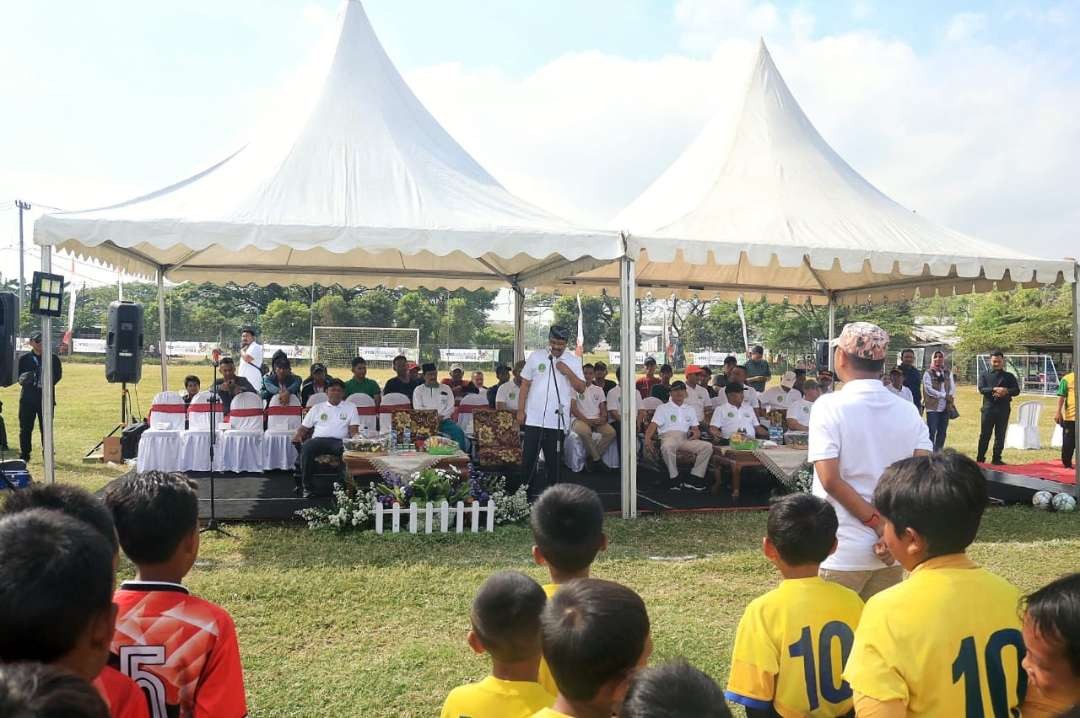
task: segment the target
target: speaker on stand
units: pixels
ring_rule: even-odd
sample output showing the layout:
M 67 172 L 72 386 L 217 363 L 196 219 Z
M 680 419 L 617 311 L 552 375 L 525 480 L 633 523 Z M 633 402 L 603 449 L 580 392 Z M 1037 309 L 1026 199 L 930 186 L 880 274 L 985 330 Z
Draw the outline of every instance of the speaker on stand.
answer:
M 109 304 L 106 327 L 106 347 L 105 366 L 106 380 L 110 383 L 118 383 L 122 384 L 120 423 L 104 438 L 108 438 L 123 430 L 133 421 L 128 383 L 137 384 L 141 379 L 143 351 L 143 306 L 129 301 L 115 301 Z M 95 453 L 104 443 L 104 439 L 87 453 L 87 458 Z

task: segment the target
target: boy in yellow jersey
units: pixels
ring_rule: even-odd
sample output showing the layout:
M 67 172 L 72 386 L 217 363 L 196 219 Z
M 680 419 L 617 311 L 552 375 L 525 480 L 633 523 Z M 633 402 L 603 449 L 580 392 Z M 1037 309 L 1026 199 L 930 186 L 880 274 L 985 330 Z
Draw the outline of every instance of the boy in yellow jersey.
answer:
M 864 605 L 857 592 L 818 577 L 819 564 L 837 548 L 838 519 L 835 510 L 827 501 L 810 495 L 794 494 L 778 501 L 770 508 L 763 548 L 764 554 L 776 567 L 784 579 L 777 588 L 749 603 L 737 629 L 726 698 L 745 707 L 748 718 L 767 718 L 772 716 L 828 718 L 849 715 L 852 709 L 852 690 L 841 677 Z
M 1080 717 L 1080 573 L 1074 573 L 1058 579 L 1030 595 L 1026 600 L 1022 631 L 1027 652 L 1023 665 L 1028 675 L 1029 695 L 1023 711 L 1024 717 L 1042 715 Z M 1041 705 L 1034 705 L 1036 692 L 1042 696 Z
M 652 650 L 649 619 L 644 602 L 635 592 L 614 582 L 586 578 L 573 580 L 562 586 L 546 605 L 541 620 L 543 654 L 550 666 L 558 687 L 558 694 L 553 707 L 536 712 L 533 718 L 607 718 L 618 713 L 630 681 L 637 669 L 645 667 Z
M 536 682 L 541 653 L 540 630 L 540 617 L 547 599 L 541 587 L 532 579 L 518 572 L 505 571 L 493 574 L 482 585 L 473 603 L 470 616 L 472 627 L 467 640 L 474 653 L 490 653 L 492 661 L 492 675 L 479 682 L 458 687 L 451 691 L 443 706 L 441 718 L 527 718 L 542 709 L 553 705 L 555 698 Z
M 949 449 L 943 453 L 900 460 L 887 468 L 874 492 L 873 503 L 884 522 L 883 540 L 892 556 L 912 575 L 905 581 L 874 596 L 866 604 L 844 674 L 853 689 L 858 718 L 887 718 L 908 716 L 990 718 L 1019 715 L 1028 682 L 1021 664 L 1025 652 L 1018 609 L 1021 595 L 1015 586 L 973 563 L 964 552 L 975 539 L 987 500 L 986 480 L 975 461 Z
M 531 511 L 530 523 L 534 539 L 532 557 L 537 564 L 548 568 L 551 582 L 542 587 L 549 599 L 554 596 L 560 585 L 574 579 L 589 577 L 591 565 L 599 552 L 607 548 L 607 539 L 603 531 L 603 506 L 596 492 L 583 486 L 571 484 L 558 484 L 545 490 Z M 545 660 L 541 660 L 538 682 L 554 696 L 557 692 L 557 687 Z
M 725 700 L 723 691 L 714 680 L 682 659 L 678 659 L 661 666 L 646 668 L 636 673 L 630 683 L 624 700 L 617 718 L 731 718 L 731 713 Z

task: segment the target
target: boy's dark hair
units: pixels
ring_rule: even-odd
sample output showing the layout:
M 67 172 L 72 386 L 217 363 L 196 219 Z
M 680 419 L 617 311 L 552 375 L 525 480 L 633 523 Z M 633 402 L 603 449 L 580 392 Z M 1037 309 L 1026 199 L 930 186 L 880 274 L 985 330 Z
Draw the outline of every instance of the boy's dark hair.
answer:
M 513 571 L 503 571 L 491 575 L 481 586 L 472 604 L 471 619 L 473 629 L 480 642 L 495 660 L 506 662 L 522 661 L 540 654 L 540 617 L 547 600 L 546 594 L 537 582 L 522 573 Z
M 905 348 L 900 353 L 901 357 L 902 357 L 907 354 L 911 354 L 913 357 L 915 354 L 914 349 L 910 348 Z
M 195 375 L 189 375 L 185 377 L 184 382 L 185 388 L 188 383 L 193 382 L 201 386 L 201 381 L 199 377 Z
M 870 359 L 844 352 L 847 360 L 852 369 L 861 373 L 875 373 L 879 375 L 884 371 L 885 359 Z
M 242 328 L 241 334 L 248 333 L 252 334 L 253 336 L 257 336 L 257 330 L 252 326 L 246 326 Z
M 584 364 L 583 365 L 583 370 L 586 369 L 591 369 L 595 370 L 595 368 L 594 364 L 590 363 L 586 363 Z
M 109 718 L 110 712 L 97 690 L 89 683 L 67 670 L 38 663 L 13 663 L 9 665 L 0 665 L 0 715 L 9 718 Z
M 723 363 L 725 366 L 730 364 L 733 365 L 738 365 L 738 361 L 736 357 L 732 355 L 727 355 L 724 360 Z
M 352 369 L 357 367 L 357 366 L 362 364 L 366 366 L 366 359 L 361 356 L 357 356 L 352 359 L 351 364 Z
M 235 364 L 234 359 L 231 357 L 227 356 L 220 359 L 219 364 L 220 365 L 224 364 L 233 365 Z
M 66 655 L 75 645 L 94 617 L 110 610 L 114 585 L 113 551 L 104 537 L 90 525 L 54 510 L 33 509 L 0 518 L 0 662 L 25 660 L 50 663 Z
M 650 624 L 644 602 L 635 592 L 617 583 L 596 579 L 576 579 L 562 586 L 545 607 L 542 618 L 543 653 L 561 694 L 574 702 L 591 700 L 602 686 L 612 680 L 627 676 L 637 665 L 645 649 L 650 631 Z
M 828 557 L 837 539 L 838 521 L 837 515 L 832 505 L 820 498 L 807 494 L 794 494 L 776 500 L 770 507 L 767 522 L 767 536 L 785 563 L 792 566 L 802 566 L 821 563 Z
M 1080 573 L 1072 573 L 1059 578 L 1025 598 L 1025 615 L 1038 633 L 1055 643 L 1060 643 L 1074 675 L 1080 677 Z
M 963 552 L 975 539 L 988 498 L 986 480 L 977 464 L 970 458 L 952 450 L 927 456 L 917 456 L 898 461 L 886 469 L 874 493 L 873 503 L 880 513 L 891 522 L 898 534 L 911 527 L 926 540 L 929 557 Z
M 670 392 L 679 391 L 686 391 L 687 389 L 686 385 L 683 381 L 679 380 L 672 383 L 669 388 Z
M 993 357 L 999 357 L 1004 358 L 1004 354 L 1003 351 L 999 350 L 994 350 L 990 352 L 990 356 Z
M 11 493 L 0 509 L 0 516 L 11 515 L 34 509 L 43 509 L 56 511 L 86 523 L 105 537 L 114 553 L 120 551 L 112 514 L 102 501 L 82 488 L 71 484 L 53 483 L 55 484 L 34 484 L 25 489 Z
M 603 535 L 603 506 L 595 491 L 580 485 L 564 483 L 553 486 L 544 491 L 531 510 L 530 524 L 535 543 L 546 560 L 553 568 L 566 572 L 582 571 L 593 562 L 600 548 Z
M 657 363 L 656 359 L 653 357 L 647 357 L 644 361 L 644 365 L 656 365 Z
M 660 366 L 660 371 L 661 373 L 665 372 L 674 373 L 673 367 L 669 364 L 666 363 Z
M 154 564 L 166 562 L 174 555 L 182 540 L 198 526 L 198 507 L 197 484 L 183 475 L 154 471 L 140 473 L 131 472 L 118 481 L 105 493 L 105 504 L 112 512 L 121 546 L 125 554 L 136 564 Z
M 328 389 L 334 387 L 338 387 L 344 390 L 345 388 L 345 384 L 343 380 L 337 378 L 333 378 L 328 381 L 326 385 Z
M 271 367 L 276 368 L 280 366 L 291 370 L 291 363 L 286 353 L 283 350 L 279 349 L 273 354 L 271 361 Z
M 764 350 L 763 346 L 759 345 L 755 345 L 751 350 L 751 354 L 764 354 Z
M 726 395 L 738 393 L 744 393 L 745 389 L 744 385 L 738 382 L 733 382 L 726 385 L 724 389 Z
M 731 718 L 731 713 L 726 703 L 723 690 L 711 677 L 687 663 L 685 659 L 677 659 L 663 665 L 646 668 L 636 673 L 630 684 L 619 714 L 619 718 Z
M 898 367 L 893 367 L 889 372 L 890 376 L 894 375 L 898 375 L 903 376 L 903 370 Z
M 598 370 L 602 368 L 606 371 L 609 367 L 605 362 L 601 361 L 597 361 L 594 365 L 594 370 Z

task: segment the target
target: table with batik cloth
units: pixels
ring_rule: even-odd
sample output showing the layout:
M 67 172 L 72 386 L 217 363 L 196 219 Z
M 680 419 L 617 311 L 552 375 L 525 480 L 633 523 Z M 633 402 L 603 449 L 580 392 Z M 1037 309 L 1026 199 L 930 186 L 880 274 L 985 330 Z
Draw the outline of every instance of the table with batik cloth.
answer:
M 456 467 L 464 477 L 468 478 L 470 457 L 465 453 L 460 451 L 446 455 L 437 455 L 424 452 L 410 452 L 394 454 L 378 454 L 353 452 L 345 451 L 344 456 L 347 473 L 350 477 L 376 477 L 391 473 L 403 480 L 415 473 L 431 467 L 443 469 Z
M 808 453 L 806 448 L 792 448 L 784 446 L 776 446 L 778 447 L 754 449 L 753 454 L 770 473 L 789 489 L 797 490 L 796 477 L 800 470 L 806 465 Z

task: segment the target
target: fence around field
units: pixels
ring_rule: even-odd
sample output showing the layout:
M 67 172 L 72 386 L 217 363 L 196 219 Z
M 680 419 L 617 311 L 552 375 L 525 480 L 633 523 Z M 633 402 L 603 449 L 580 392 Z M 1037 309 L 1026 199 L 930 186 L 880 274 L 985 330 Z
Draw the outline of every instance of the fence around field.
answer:
M 460 501 L 452 508 L 445 500 L 438 505 L 428 502 L 422 512 L 415 503 L 404 509 L 396 501 L 389 509 L 377 501 L 373 504 L 376 534 L 387 532 L 386 521 L 389 517 L 389 533 L 404 533 L 402 518 L 408 518 L 408 533 L 420 533 L 420 520 L 424 521 L 422 533 L 431 534 L 436 532 L 449 533 L 453 523 L 454 533 L 464 533 L 466 516 L 470 518 L 471 532 L 476 533 L 482 530 L 494 532 L 496 507 L 494 501 L 490 499 L 486 505 L 481 506 L 478 501 L 466 506 Z

